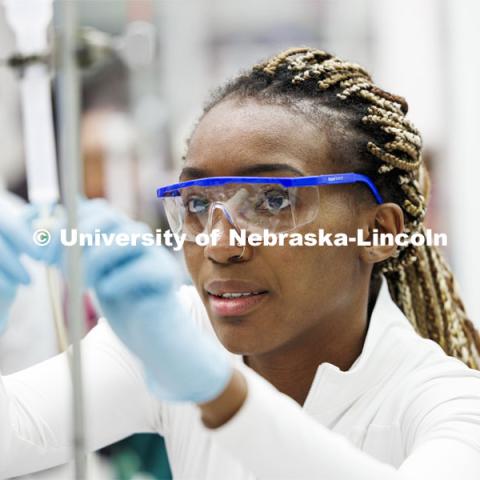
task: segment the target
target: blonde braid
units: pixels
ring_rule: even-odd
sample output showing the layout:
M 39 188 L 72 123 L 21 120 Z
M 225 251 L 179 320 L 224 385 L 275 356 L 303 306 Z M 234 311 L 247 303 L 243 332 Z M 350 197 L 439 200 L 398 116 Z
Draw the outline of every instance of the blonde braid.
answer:
M 415 262 L 409 267 L 405 268 L 406 279 L 406 283 L 410 288 L 415 315 L 415 323 L 412 323 L 416 330 L 423 336 L 428 336 L 428 325 L 426 319 L 427 317 L 426 308 L 423 290 L 418 280 L 418 272 L 417 268 L 419 263 Z

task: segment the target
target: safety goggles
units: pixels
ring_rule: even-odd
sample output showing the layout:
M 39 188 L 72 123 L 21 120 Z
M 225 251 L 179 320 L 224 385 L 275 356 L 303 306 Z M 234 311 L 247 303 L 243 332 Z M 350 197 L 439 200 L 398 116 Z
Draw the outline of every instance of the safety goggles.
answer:
M 203 233 L 210 233 L 221 219 L 226 218 L 232 227 L 238 230 L 244 229 L 249 233 L 264 233 L 265 229 L 272 233 L 283 233 L 296 229 L 312 221 L 316 216 L 320 207 L 318 186 L 363 183 L 369 188 L 378 204 L 384 203 L 381 196 L 370 178 L 362 174 L 350 173 L 300 177 L 213 177 L 197 179 L 161 187 L 157 191 L 157 197 L 161 199 L 172 233 L 185 234 L 185 240 L 194 241 L 197 235 Z

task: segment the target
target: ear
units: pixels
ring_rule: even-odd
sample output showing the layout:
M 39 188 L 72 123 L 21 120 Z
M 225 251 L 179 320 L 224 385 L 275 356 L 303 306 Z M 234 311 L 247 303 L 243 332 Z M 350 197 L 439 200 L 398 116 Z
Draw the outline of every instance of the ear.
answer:
M 396 203 L 387 203 L 376 206 L 365 219 L 364 232 L 364 236 L 368 242 L 372 242 L 374 231 L 378 237 L 382 234 L 389 234 L 394 237 L 398 234 L 404 231 L 404 217 L 402 209 Z M 361 246 L 360 253 L 361 258 L 364 262 L 373 264 L 380 262 L 396 254 L 398 248 L 394 242 L 382 242 L 386 244 L 377 245 L 373 244 L 369 246 Z

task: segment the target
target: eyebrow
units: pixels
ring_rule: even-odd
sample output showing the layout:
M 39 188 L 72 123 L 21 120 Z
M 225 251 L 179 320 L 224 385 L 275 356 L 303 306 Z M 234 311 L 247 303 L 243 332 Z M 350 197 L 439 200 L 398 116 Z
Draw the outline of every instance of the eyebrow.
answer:
M 284 171 L 288 171 L 293 173 L 297 176 L 306 176 L 303 172 L 290 165 L 281 163 L 269 163 L 265 164 L 257 164 L 243 168 L 237 171 L 237 176 L 252 176 L 256 174 L 265 173 Z M 186 179 L 193 179 L 209 177 L 208 171 L 193 167 L 185 167 L 180 174 L 179 178 L 180 182 Z

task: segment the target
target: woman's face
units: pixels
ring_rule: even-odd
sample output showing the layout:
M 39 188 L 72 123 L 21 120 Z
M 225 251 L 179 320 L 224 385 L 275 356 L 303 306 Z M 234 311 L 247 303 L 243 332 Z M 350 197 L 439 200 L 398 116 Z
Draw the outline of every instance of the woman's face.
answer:
M 341 322 L 342 314 L 351 310 L 352 298 L 361 278 L 365 273 L 357 246 L 291 247 L 247 246 L 241 261 L 234 261 L 243 249 L 228 244 L 229 223 L 223 218 L 214 226 L 225 233 L 216 246 L 201 247 L 194 243 L 185 242 L 185 258 L 190 274 L 207 310 L 213 326 L 219 338 L 227 349 L 237 354 L 256 355 L 270 352 L 306 338 L 314 332 L 322 331 L 327 338 L 335 338 L 336 330 L 345 327 Z M 328 141 L 320 126 L 315 126 L 303 117 L 281 106 L 260 104 L 252 100 L 241 102 L 227 100 L 217 105 L 204 116 L 192 136 L 181 180 L 215 176 L 300 176 L 336 173 L 342 169 L 329 160 Z M 320 207 L 314 220 L 295 231 L 317 233 L 319 229 L 334 233 L 341 232 L 353 236 L 362 223 L 352 186 L 328 186 L 319 188 Z M 257 296 L 238 299 L 219 299 L 209 293 L 260 292 L 265 292 Z

